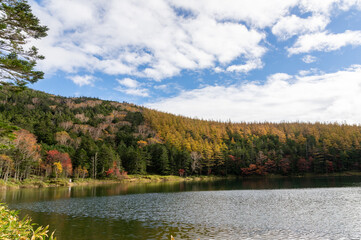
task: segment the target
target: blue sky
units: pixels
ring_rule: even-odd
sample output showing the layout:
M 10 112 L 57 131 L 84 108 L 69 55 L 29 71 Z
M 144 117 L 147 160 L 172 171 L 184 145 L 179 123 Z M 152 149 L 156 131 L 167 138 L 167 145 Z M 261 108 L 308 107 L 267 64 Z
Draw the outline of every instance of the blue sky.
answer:
M 38 63 L 38 68 L 45 72 L 45 79 L 33 84 L 32 88 L 59 95 L 97 97 L 101 99 L 130 102 L 168 112 L 199 118 L 227 121 L 265 121 L 346 122 L 352 124 L 361 124 L 361 113 L 358 109 L 361 103 L 361 1 L 355 0 L 222 0 L 156 0 L 152 1 L 140 0 L 109 1 L 91 0 L 31 0 L 32 10 L 49 29 L 48 37 L 34 43 L 46 59 Z

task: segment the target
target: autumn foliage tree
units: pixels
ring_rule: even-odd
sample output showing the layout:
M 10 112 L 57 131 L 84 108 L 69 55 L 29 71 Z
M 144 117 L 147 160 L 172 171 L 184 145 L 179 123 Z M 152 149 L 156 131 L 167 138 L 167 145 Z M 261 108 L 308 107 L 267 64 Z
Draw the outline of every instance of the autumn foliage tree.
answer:
M 66 98 L 28 89 L 16 94 L 9 90 L 7 86 L 3 86 L 0 96 L 0 119 L 9 124 L 0 124 L 0 155 L 2 155 L 0 166 L 0 178 L 15 177 L 19 179 L 26 178 L 32 174 L 43 175 L 57 175 L 54 171 L 55 163 L 59 163 L 62 170 L 60 176 L 69 176 L 74 168 L 74 177 L 85 178 L 83 177 L 102 178 L 118 175 L 114 164 L 114 160 L 121 174 L 123 170 L 133 174 L 164 174 L 179 175 L 182 168 L 184 176 L 213 174 L 218 175 L 257 175 L 272 174 L 297 175 L 310 172 L 323 174 L 361 169 L 361 126 L 333 123 L 247 123 L 237 123 L 199 120 L 155 111 L 127 103 L 120 103 L 83 97 L 77 98 Z M 25 130 L 19 131 L 18 136 L 10 134 L 13 130 L 12 126 L 18 126 Z M 37 162 L 42 159 L 40 168 Z M 19 140 L 13 141 L 16 136 Z
M 67 145 L 71 143 L 72 141 L 72 139 L 66 131 L 60 131 L 62 132 L 57 132 L 55 135 L 55 139 L 59 144 L 63 145 Z
M 54 173 L 59 174 L 57 173 L 62 172 L 65 177 L 72 175 L 72 170 L 73 172 L 71 160 L 68 153 L 62 153 L 57 150 L 48 150 L 47 155 L 46 162 L 43 163 L 42 167 L 45 171 L 45 175 L 47 176 L 51 174 L 52 173 Z
M 87 175 L 88 177 L 88 170 L 84 167 L 79 166 L 75 169 L 74 170 L 74 175 L 76 178 L 80 178 L 80 176 L 83 180 Z
M 310 165 L 308 161 L 304 158 L 300 158 L 297 162 L 297 166 L 298 170 L 300 173 L 304 173 L 308 171 L 309 171 Z
M 107 176 L 112 177 L 119 178 L 117 179 L 122 179 L 127 178 L 127 172 L 121 169 L 121 166 L 119 166 L 119 162 L 115 161 L 114 161 L 111 168 L 110 168 L 105 172 Z
M 5 180 L 3 181 L 7 181 L 10 175 L 12 170 L 13 170 L 13 160 L 8 156 L 4 154 L 1 154 L 0 157 L 0 178 L 3 179 Z
M 12 142 L 15 148 L 15 157 L 13 158 L 14 162 L 14 179 L 21 179 L 29 177 L 32 169 L 40 164 L 41 158 L 40 152 L 41 148 L 37 141 L 36 136 L 28 131 L 23 129 L 21 129 L 15 132 L 16 139 Z

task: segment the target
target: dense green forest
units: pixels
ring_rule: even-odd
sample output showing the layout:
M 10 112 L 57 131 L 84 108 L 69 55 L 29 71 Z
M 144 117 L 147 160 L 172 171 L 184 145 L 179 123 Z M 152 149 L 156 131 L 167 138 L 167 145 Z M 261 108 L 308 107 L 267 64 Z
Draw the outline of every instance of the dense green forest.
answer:
M 361 126 L 341 124 L 309 123 L 229 123 L 193 119 L 148 109 L 124 102 L 120 103 L 84 97 L 74 98 L 66 98 L 28 89 L 18 92 L 10 91 L 5 86 L 0 93 L 0 178 L 7 180 L 11 177 L 18 179 L 25 179 L 32 175 L 49 177 L 102 178 L 123 178 L 129 174 L 196 175 L 265 175 L 271 173 L 287 175 L 293 174 L 338 172 L 361 169 Z M 12 130 L 14 134 L 4 134 Z

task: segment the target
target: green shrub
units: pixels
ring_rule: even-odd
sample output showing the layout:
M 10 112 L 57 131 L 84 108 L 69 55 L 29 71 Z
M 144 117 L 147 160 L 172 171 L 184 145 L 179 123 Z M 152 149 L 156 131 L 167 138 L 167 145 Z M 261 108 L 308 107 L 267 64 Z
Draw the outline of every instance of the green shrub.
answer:
M 53 237 L 54 231 L 49 237 L 48 234 L 49 230 L 48 229 L 49 226 L 44 227 L 39 225 L 36 229 L 32 227 L 37 224 L 32 223 L 30 218 L 26 217 L 24 219 L 20 220 L 18 216 L 18 211 L 13 210 L 9 210 L 6 205 L 0 203 L 0 239 L 5 240 L 47 240 L 53 240 L 57 239 Z

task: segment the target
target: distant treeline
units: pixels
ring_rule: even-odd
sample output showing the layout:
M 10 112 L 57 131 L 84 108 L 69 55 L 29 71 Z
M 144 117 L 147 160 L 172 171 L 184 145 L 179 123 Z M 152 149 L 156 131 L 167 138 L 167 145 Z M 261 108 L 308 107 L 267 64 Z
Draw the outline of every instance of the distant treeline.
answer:
M 77 98 L 66 98 L 28 89 L 20 92 L 13 92 L 4 87 L 0 92 L 0 178 L 7 179 L 11 177 L 22 179 L 35 175 L 50 177 L 66 176 L 99 178 L 112 177 L 123 178 L 129 173 L 138 174 L 207 175 L 211 174 L 222 175 L 264 175 L 268 173 L 293 174 L 338 172 L 361 169 L 361 127 L 357 125 L 312 123 L 226 123 L 193 119 L 160 112 L 136 106 L 125 102 L 121 103 L 83 97 Z

